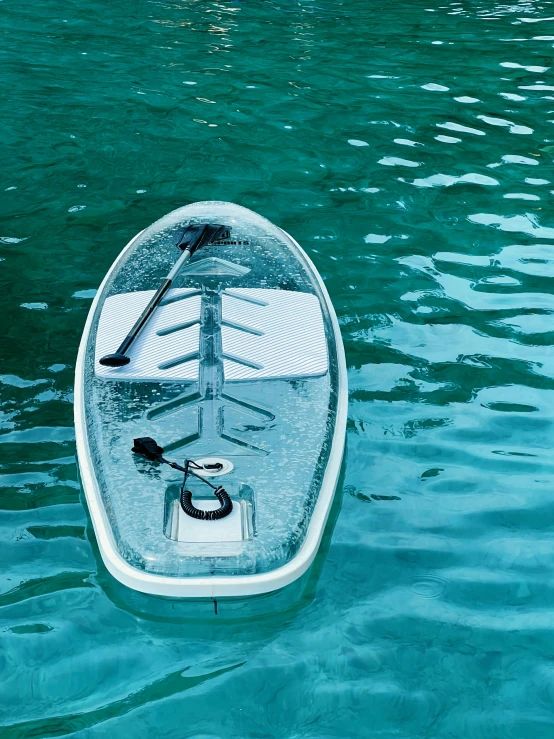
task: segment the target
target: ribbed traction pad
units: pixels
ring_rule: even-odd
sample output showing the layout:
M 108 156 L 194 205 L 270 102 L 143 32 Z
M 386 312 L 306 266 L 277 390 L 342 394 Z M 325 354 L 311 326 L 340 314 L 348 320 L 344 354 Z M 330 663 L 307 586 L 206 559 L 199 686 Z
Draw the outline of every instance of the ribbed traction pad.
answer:
M 260 288 L 234 288 L 222 291 L 222 353 L 225 380 L 229 382 L 278 378 L 299 379 L 324 375 L 328 369 L 327 347 L 322 313 L 317 295 L 301 292 Z M 164 302 L 155 312 L 129 351 L 130 364 L 119 368 L 110 368 L 99 364 L 100 357 L 115 351 L 155 292 L 144 291 L 115 295 L 106 299 L 99 322 L 96 342 L 95 372 L 98 377 L 107 379 L 153 381 L 193 381 L 198 378 L 200 329 L 201 295 L 198 290 L 179 288 L 170 291 Z
M 222 334 L 225 380 L 231 381 L 272 378 L 298 378 L 318 376 L 326 373 L 328 365 L 323 319 L 318 298 L 308 293 L 267 289 L 237 288 L 223 292 L 222 300 L 223 311 Z M 236 328 L 236 324 L 243 325 L 242 331 Z
M 98 377 L 117 380 L 150 380 L 155 381 L 196 380 L 198 376 L 201 295 L 199 290 L 179 288 L 169 291 L 166 299 L 156 310 L 128 352 L 130 363 L 122 367 L 114 368 L 103 366 L 98 362 L 101 357 L 116 350 L 156 291 L 141 291 L 110 296 L 105 301 L 99 321 L 95 350 L 95 373 Z M 168 366 L 180 358 L 187 360 L 173 366 Z M 171 333 L 165 334 L 168 329 L 173 329 Z

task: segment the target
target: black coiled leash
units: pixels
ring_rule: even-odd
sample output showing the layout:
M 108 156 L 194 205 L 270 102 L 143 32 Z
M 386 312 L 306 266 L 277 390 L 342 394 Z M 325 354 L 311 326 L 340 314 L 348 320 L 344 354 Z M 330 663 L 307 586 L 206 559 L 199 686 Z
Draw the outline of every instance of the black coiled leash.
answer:
M 184 477 L 180 494 L 180 504 L 184 512 L 191 517 L 200 520 L 216 520 L 224 518 L 232 512 L 233 506 L 232 500 L 222 486 L 214 486 L 208 480 L 194 472 L 194 468 L 199 470 L 204 468 L 191 460 L 185 460 L 184 467 L 163 457 L 163 449 L 150 437 L 135 438 L 132 451 L 151 461 L 158 461 L 184 473 Z M 195 507 L 192 501 L 192 492 L 186 489 L 187 477 L 190 474 L 211 487 L 220 503 L 220 508 L 213 510 L 203 510 Z M 206 465 L 205 469 L 221 469 L 221 464 L 217 463 L 213 465 Z
M 204 478 L 198 475 L 192 471 L 191 466 L 198 470 L 203 468 L 190 460 L 185 460 L 184 479 L 181 486 L 180 503 L 183 510 L 186 514 L 196 519 L 203 520 L 216 520 L 224 518 L 231 513 L 233 507 L 232 500 L 222 486 L 215 487 Z M 191 491 L 186 489 L 186 480 L 189 473 L 206 483 L 214 490 L 214 494 L 218 499 L 220 503 L 220 508 L 213 510 L 204 510 L 196 508 L 192 502 L 192 495 Z

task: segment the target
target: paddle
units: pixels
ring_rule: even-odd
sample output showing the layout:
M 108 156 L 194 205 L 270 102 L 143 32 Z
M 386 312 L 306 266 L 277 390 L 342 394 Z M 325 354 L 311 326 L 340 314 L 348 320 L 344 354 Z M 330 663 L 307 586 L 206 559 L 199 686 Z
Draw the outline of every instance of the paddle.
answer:
M 163 281 L 115 353 L 106 355 L 99 360 L 100 364 L 111 367 L 120 367 L 129 363 L 130 359 L 126 354 L 133 342 L 138 336 L 169 289 L 178 273 L 191 257 L 193 253 L 203 246 L 217 240 L 228 238 L 229 230 L 224 226 L 216 224 L 192 224 L 186 227 L 177 245 L 184 251 L 167 276 Z

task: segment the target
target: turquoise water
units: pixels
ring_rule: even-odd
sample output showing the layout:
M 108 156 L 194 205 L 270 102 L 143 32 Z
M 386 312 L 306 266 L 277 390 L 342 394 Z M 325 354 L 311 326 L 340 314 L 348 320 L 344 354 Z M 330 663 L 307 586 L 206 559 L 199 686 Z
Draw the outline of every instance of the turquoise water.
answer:
M 357 0 L 282 2 L 67 2 L 2 3 L 2 226 L 0 248 L 2 329 L 0 681 L 1 739 L 30 737 L 237 738 L 551 738 L 554 732 L 554 511 L 552 445 L 554 402 L 554 212 L 554 78 L 552 74 L 554 2 L 437 2 L 380 3 Z M 325 278 L 343 329 L 351 387 L 348 444 L 340 497 L 317 564 L 300 582 L 281 593 L 244 603 L 196 604 L 172 604 L 133 594 L 112 580 L 100 561 L 77 479 L 72 421 L 73 370 L 78 342 L 93 292 L 120 249 L 136 232 L 178 205 L 206 198 L 231 200 L 254 209 L 288 230 L 303 244 Z

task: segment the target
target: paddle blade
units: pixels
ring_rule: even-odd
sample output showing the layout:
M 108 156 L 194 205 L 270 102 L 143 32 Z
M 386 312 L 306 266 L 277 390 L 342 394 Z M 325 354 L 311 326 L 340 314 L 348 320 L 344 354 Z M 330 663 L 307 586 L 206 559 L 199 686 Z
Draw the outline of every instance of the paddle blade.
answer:
M 186 227 L 177 243 L 178 247 L 183 250 L 187 249 L 192 254 L 202 246 L 211 242 L 228 238 L 230 234 L 230 229 L 220 224 L 191 224 Z

